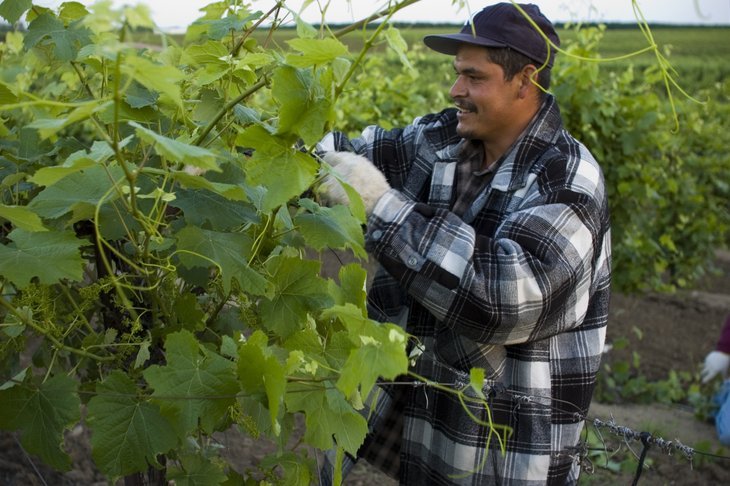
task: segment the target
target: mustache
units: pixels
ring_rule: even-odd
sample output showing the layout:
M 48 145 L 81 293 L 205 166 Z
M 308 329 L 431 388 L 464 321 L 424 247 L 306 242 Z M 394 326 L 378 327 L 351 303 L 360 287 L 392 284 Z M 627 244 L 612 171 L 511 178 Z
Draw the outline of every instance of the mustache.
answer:
M 466 111 L 476 111 L 477 109 L 476 105 L 466 100 L 460 99 L 454 99 L 455 106 L 460 109 Z

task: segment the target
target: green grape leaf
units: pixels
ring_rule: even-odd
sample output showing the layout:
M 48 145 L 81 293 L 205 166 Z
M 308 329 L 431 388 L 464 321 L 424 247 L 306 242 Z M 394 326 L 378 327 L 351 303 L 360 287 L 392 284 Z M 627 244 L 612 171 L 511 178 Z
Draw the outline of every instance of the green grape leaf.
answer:
M 10 88 L 6 83 L 0 82 L 0 105 L 13 104 L 18 102 L 18 98 L 14 92 Z
M 28 30 L 24 38 L 24 44 L 27 49 L 31 49 L 49 37 L 54 46 L 54 54 L 59 61 L 70 61 L 74 60 L 80 48 L 91 43 L 90 30 L 81 26 L 80 22 L 72 23 L 66 28 L 63 21 L 57 18 L 49 12 L 45 12 L 32 20 L 28 26 Z
M 70 112 L 64 117 L 58 116 L 51 118 L 39 118 L 25 126 L 38 130 L 41 140 L 46 139 L 54 135 L 65 127 L 77 122 L 87 119 L 95 113 L 102 111 L 112 106 L 113 102 L 109 101 L 102 102 L 96 101 L 92 101 L 81 105 Z
M 169 204 L 183 210 L 186 220 L 191 226 L 207 226 L 214 230 L 223 231 L 242 226 L 246 223 L 257 223 L 259 218 L 255 210 L 251 205 L 238 202 L 233 202 L 213 192 L 202 190 L 190 190 L 182 189 L 176 191 L 176 199 Z
M 50 186 L 67 176 L 98 164 L 105 162 L 114 155 L 113 149 L 105 142 L 95 141 L 92 146 L 90 151 L 82 150 L 73 153 L 60 165 L 41 168 L 28 180 L 40 186 Z M 126 145 L 126 140 L 119 145 Z
M 62 3 L 59 12 L 59 18 L 67 22 L 71 22 L 79 19 L 89 14 L 89 12 L 81 2 L 72 1 Z
M 4 0 L 0 5 L 0 14 L 9 24 L 15 24 L 25 12 L 32 7 L 32 0 Z
M 23 206 L 12 206 L 0 204 L 0 218 L 3 218 L 9 221 L 16 227 L 29 232 L 38 232 L 49 231 L 43 224 L 42 221 L 38 215 L 27 208 Z
M 398 376 L 407 372 L 408 362 L 406 351 L 407 337 L 402 328 L 392 324 L 382 324 L 365 317 L 362 310 L 350 304 L 343 306 L 335 306 L 322 313 L 323 318 L 338 318 L 347 328 L 351 341 L 358 347 L 352 350 L 341 370 L 341 374 L 336 386 L 348 397 L 354 397 L 359 390 L 361 396 L 368 396 L 378 378 L 394 379 Z
M 179 162 L 203 169 L 207 170 L 220 171 L 217 161 L 217 157 L 215 153 L 207 149 L 189 144 L 166 137 L 146 128 L 135 122 L 129 122 L 129 125 L 135 128 L 138 136 L 146 142 L 154 146 L 158 154 L 174 162 Z
M 226 63 L 220 59 L 229 55 L 229 52 L 223 43 L 215 41 L 209 40 L 201 44 L 194 44 L 187 46 L 183 52 L 182 62 L 198 65 L 226 66 Z
M 282 66 L 277 68 L 272 78 L 272 95 L 280 106 L 278 134 L 296 134 L 307 144 L 316 143 L 323 135 L 326 123 L 333 118 L 333 106 L 332 99 L 327 96 L 327 91 L 310 71 L 299 69 L 289 66 Z
M 157 405 L 141 400 L 138 395 L 138 390 L 134 381 L 119 370 L 114 370 L 96 389 L 97 394 L 88 403 L 88 423 L 92 433 L 91 438 L 92 456 L 97 466 L 107 476 L 115 478 L 147 470 L 149 464 L 158 465 L 157 456 L 166 453 L 177 445 L 177 438 L 172 425 L 161 413 Z
M 22 447 L 32 454 L 36 454 L 47 464 L 59 470 L 70 470 L 71 461 L 67 454 L 61 450 L 64 430 L 79 421 L 81 404 L 77 392 L 77 382 L 65 375 L 58 375 L 47 380 L 36 389 L 25 386 L 17 386 L 0 391 L 0 428 L 7 430 L 20 430 Z
M 367 253 L 364 248 L 364 240 L 363 231 L 358 221 L 351 216 L 350 212 L 346 206 L 340 205 L 330 208 L 318 206 L 314 201 L 307 199 L 300 199 L 299 204 L 309 211 L 305 213 L 301 213 L 294 218 L 294 222 L 298 227 L 308 246 L 319 251 L 327 248 L 336 249 L 352 249 L 357 256 L 366 259 Z
M 268 400 L 268 406 L 274 435 L 280 435 L 280 426 L 277 419 L 287 383 L 285 366 L 269 350 L 265 334 L 258 330 L 239 348 L 238 363 L 238 378 L 244 391 L 254 394 L 259 393 L 264 389 Z
M 261 211 L 269 211 L 283 204 L 308 189 L 315 180 L 318 167 L 317 163 L 312 157 L 293 148 L 283 138 L 271 135 L 265 128 L 259 125 L 254 125 L 243 131 L 237 138 L 237 143 L 245 147 L 251 147 L 255 149 L 253 155 L 245 163 L 245 169 L 248 183 L 253 186 L 262 186 L 267 189 L 262 206 Z
M 348 50 L 346 45 L 334 38 L 314 39 L 295 38 L 287 41 L 290 46 L 302 54 L 289 54 L 285 60 L 289 65 L 301 68 L 325 64 L 340 56 L 347 54 Z
M 187 226 L 177 233 L 179 257 L 182 264 L 188 268 L 216 266 L 220 272 L 226 294 L 230 292 L 232 279 L 236 280 L 244 291 L 258 296 L 267 293 L 269 285 L 265 278 L 249 266 L 248 259 L 251 254 L 253 242 L 247 235 L 240 233 L 230 233 L 207 230 L 194 226 Z
M 285 399 L 287 408 L 290 412 L 301 411 L 305 413 L 305 421 L 306 429 L 304 438 L 307 443 L 322 450 L 327 450 L 333 447 L 333 436 L 336 444 L 351 454 L 355 455 L 362 444 L 368 431 L 366 419 L 355 411 L 338 390 L 321 388 L 317 388 L 310 385 L 299 384 L 289 386 Z
M 301 456 L 292 452 L 287 451 L 282 453 L 272 454 L 263 458 L 259 465 L 264 469 L 268 469 L 281 468 L 283 471 L 282 484 L 289 486 L 301 486 L 317 484 L 316 477 L 316 465 L 313 460 Z
M 306 321 L 308 314 L 317 312 L 331 303 L 331 298 L 327 291 L 327 283 L 319 276 L 320 262 L 304 260 L 297 258 L 275 257 L 269 263 L 267 268 L 271 276 L 271 281 L 274 286 L 273 296 L 262 300 L 260 306 L 261 319 L 264 326 L 284 338 L 288 337 L 298 331 Z
M 159 98 L 159 93 L 150 90 L 138 83 L 133 82 L 124 94 L 124 99 L 131 108 L 138 109 L 148 106 L 154 106 L 157 102 Z
M 399 29 L 389 26 L 389 28 L 385 30 L 385 38 L 390 49 L 394 51 L 403 65 L 409 70 L 414 71 L 415 69 L 408 56 L 408 46 L 406 42 L 403 38 Z
M 240 185 L 216 182 L 212 182 L 199 175 L 193 175 L 183 171 L 170 171 L 172 177 L 183 186 L 190 189 L 205 189 L 209 191 L 222 196 L 226 199 L 234 201 L 248 201 L 248 196 L 246 190 Z
M 321 359 L 324 363 L 324 345 L 321 337 L 314 329 L 306 328 L 308 329 L 303 329 L 291 335 L 284 343 L 284 348 L 291 352 L 300 351 L 306 354 L 307 357 L 311 359 Z
M 210 458 L 199 455 L 182 455 L 180 458 L 181 468 L 173 465 L 168 468 L 166 479 L 173 482 L 177 486 L 216 486 L 224 484 L 227 478 L 222 466 L 219 462 L 211 460 Z
M 245 17 L 239 17 L 239 15 L 231 14 L 222 19 L 203 22 L 208 25 L 208 34 L 211 39 L 220 40 L 224 37 L 230 35 L 232 31 L 237 32 L 244 30 L 245 26 L 249 22 L 257 19 L 262 16 L 262 12 L 256 12 Z
M 343 305 L 350 303 L 363 310 L 366 310 L 366 299 L 367 301 L 366 286 L 367 274 L 364 268 L 355 262 L 341 267 L 338 273 L 339 285 L 333 281 L 329 282 L 330 293 L 334 298 L 336 305 Z
M 0 265 L 2 275 L 20 288 L 25 288 L 35 276 L 41 283 L 51 285 L 63 279 L 68 279 L 74 281 L 80 281 L 83 276 L 83 260 L 80 253 L 80 247 L 88 243 L 77 238 L 72 231 L 34 232 L 32 233 L 22 229 L 15 229 L 7 236 L 13 242 L 8 245 L 0 245 Z
M 197 298 L 193 293 L 187 292 L 176 295 L 174 300 L 173 307 L 180 329 L 185 329 L 194 332 L 204 330 L 206 323 L 206 315 L 201 308 Z
M 351 351 L 355 347 L 349 337 L 347 331 L 337 331 L 327 338 L 326 351 L 327 362 L 331 368 L 338 369 L 342 368 L 350 355 Z
M 126 56 L 121 67 L 124 74 L 150 90 L 159 92 L 167 97 L 177 106 L 182 108 L 182 101 L 179 83 L 185 79 L 185 75 L 181 70 L 174 66 L 170 65 L 157 64 L 146 58 L 135 56 Z
M 167 364 L 165 366 L 155 365 L 149 367 L 142 373 L 154 391 L 152 396 L 160 405 L 163 414 L 175 423 L 183 434 L 191 433 L 199 424 L 205 432 L 212 433 L 221 418 L 226 417 L 228 408 L 235 402 L 235 395 L 238 391 L 233 363 L 201 345 L 189 331 L 181 331 L 167 336 L 165 347 Z
M 124 176 L 121 168 L 115 166 L 108 168 L 97 166 L 81 170 L 63 178 L 53 185 L 44 189 L 28 204 L 28 208 L 43 217 L 51 219 L 59 218 L 69 212 L 73 212 L 72 222 L 92 217 L 96 206 L 105 196 L 107 202 L 114 200 L 116 196 L 114 192 L 110 192 L 114 180 L 119 180 Z

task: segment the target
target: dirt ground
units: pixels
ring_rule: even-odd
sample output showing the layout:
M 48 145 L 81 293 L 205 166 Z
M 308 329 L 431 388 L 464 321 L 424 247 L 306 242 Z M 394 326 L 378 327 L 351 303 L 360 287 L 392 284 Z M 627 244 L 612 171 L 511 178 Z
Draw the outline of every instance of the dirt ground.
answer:
M 721 275 L 708 278 L 696 290 L 667 295 L 625 296 L 613 294 L 607 338 L 609 344 L 626 337 L 631 345 L 626 349 L 609 351 L 604 358 L 607 363 L 625 361 L 634 351 L 640 356 L 640 372 L 652 380 L 666 380 L 670 370 L 698 372 L 706 353 L 713 348 L 725 318 L 730 311 L 730 252 L 719 252 L 717 262 Z M 590 412 L 590 419 L 597 418 L 605 422 L 612 420 L 635 431 L 650 431 L 654 436 L 724 456 L 730 456 L 730 448 L 723 448 L 717 440 L 713 423 L 697 420 L 689 406 L 610 404 L 594 402 Z M 66 446 L 74 461 L 74 469 L 63 474 L 51 470 L 22 450 L 14 434 L 0 432 L 0 486 L 102 486 L 108 484 L 90 462 L 87 433 L 81 426 L 67 433 Z M 670 456 L 655 448 L 650 448 L 647 455 L 648 468 L 644 469 L 638 484 L 646 486 L 660 485 L 695 486 L 730 484 L 730 459 L 714 459 L 697 454 L 691 463 L 678 452 Z M 235 431 L 230 431 L 217 437 L 240 470 L 250 467 L 266 448 Z M 633 484 L 636 462 L 624 461 L 624 472 L 611 472 L 604 468 L 605 458 L 594 457 L 594 474 L 584 469 L 580 483 L 587 485 Z M 397 483 L 363 463 L 358 465 L 344 483 L 350 486 L 392 486 Z M 630 457 L 628 446 L 606 432 L 603 437 L 609 450 L 621 446 L 614 459 Z M 636 455 L 641 452 L 641 444 L 635 442 L 630 445 Z M 634 328 L 640 329 L 642 337 L 638 338 Z

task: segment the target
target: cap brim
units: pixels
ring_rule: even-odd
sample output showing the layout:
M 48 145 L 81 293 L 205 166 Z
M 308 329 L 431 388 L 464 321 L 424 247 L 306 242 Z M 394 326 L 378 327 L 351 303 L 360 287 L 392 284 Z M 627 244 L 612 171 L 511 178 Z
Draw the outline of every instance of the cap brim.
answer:
M 455 55 L 462 44 L 469 44 L 488 47 L 508 47 L 505 43 L 482 37 L 476 37 L 470 34 L 461 33 L 457 34 L 428 35 L 423 38 L 425 45 L 433 50 L 444 54 Z

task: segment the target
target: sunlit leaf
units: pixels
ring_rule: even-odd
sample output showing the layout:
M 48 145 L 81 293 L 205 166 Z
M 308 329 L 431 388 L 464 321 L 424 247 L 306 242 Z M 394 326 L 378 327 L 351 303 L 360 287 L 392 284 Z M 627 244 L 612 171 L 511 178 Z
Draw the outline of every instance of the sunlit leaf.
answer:
M 137 56 L 127 56 L 122 64 L 122 69 L 125 74 L 150 90 L 159 92 L 165 95 L 177 106 L 182 107 L 182 102 L 179 84 L 185 77 L 183 72 L 174 66 L 155 63 L 145 58 Z
M 338 317 L 347 328 L 351 341 L 359 347 L 352 350 L 342 370 L 336 386 L 349 398 L 359 390 L 362 396 L 367 396 L 379 377 L 387 379 L 392 379 L 407 372 L 408 362 L 406 351 L 407 338 L 403 329 L 392 324 L 382 324 L 365 317 L 362 310 L 350 304 L 343 306 L 336 306 L 324 312 L 322 317 Z
M 306 190 L 315 180 L 318 166 L 316 161 L 309 155 L 298 151 L 285 143 L 284 139 L 269 134 L 266 129 L 258 125 L 254 125 L 245 130 L 237 139 L 238 143 L 245 147 L 251 147 L 255 149 L 251 158 L 246 161 L 245 166 L 247 177 L 247 182 L 253 186 L 263 186 L 266 190 L 262 210 L 271 210 L 283 204 Z
M 280 105 L 278 134 L 296 134 L 306 143 L 310 144 L 315 143 L 322 137 L 325 125 L 333 116 L 333 107 L 332 100 L 328 95 L 326 90 L 320 83 L 319 78 L 313 75 L 311 71 L 288 66 L 280 66 L 273 76 L 272 95 Z
M 62 164 L 39 169 L 29 180 L 32 182 L 41 186 L 50 186 L 67 176 L 106 161 L 114 155 L 113 149 L 105 142 L 94 141 L 90 151 L 82 150 L 71 154 Z M 122 142 L 121 146 L 125 145 Z
M 316 65 L 321 65 L 329 62 L 347 53 L 347 46 L 338 40 L 333 38 L 317 39 L 309 39 L 295 38 L 286 42 L 301 54 L 291 54 L 287 56 L 286 61 L 290 65 L 301 68 Z
M 47 231 L 49 230 L 43 224 L 39 216 L 35 213 L 23 206 L 11 206 L 0 204 L 0 218 L 3 218 L 11 222 L 16 227 L 30 232 Z
M 268 348 L 268 340 L 262 331 L 257 331 L 239 348 L 238 363 L 238 378 L 244 390 L 252 394 L 260 393 L 264 390 L 267 397 L 272 425 L 276 436 L 279 432 L 278 416 L 280 406 L 283 402 L 284 394 L 286 387 L 286 371 L 284 366 Z
M 215 153 L 207 149 L 172 139 L 146 128 L 135 122 L 128 123 L 136 129 L 137 135 L 146 142 L 154 146 L 156 151 L 162 156 L 173 162 L 179 162 L 203 169 L 207 170 L 220 171 L 217 162 L 217 158 Z

